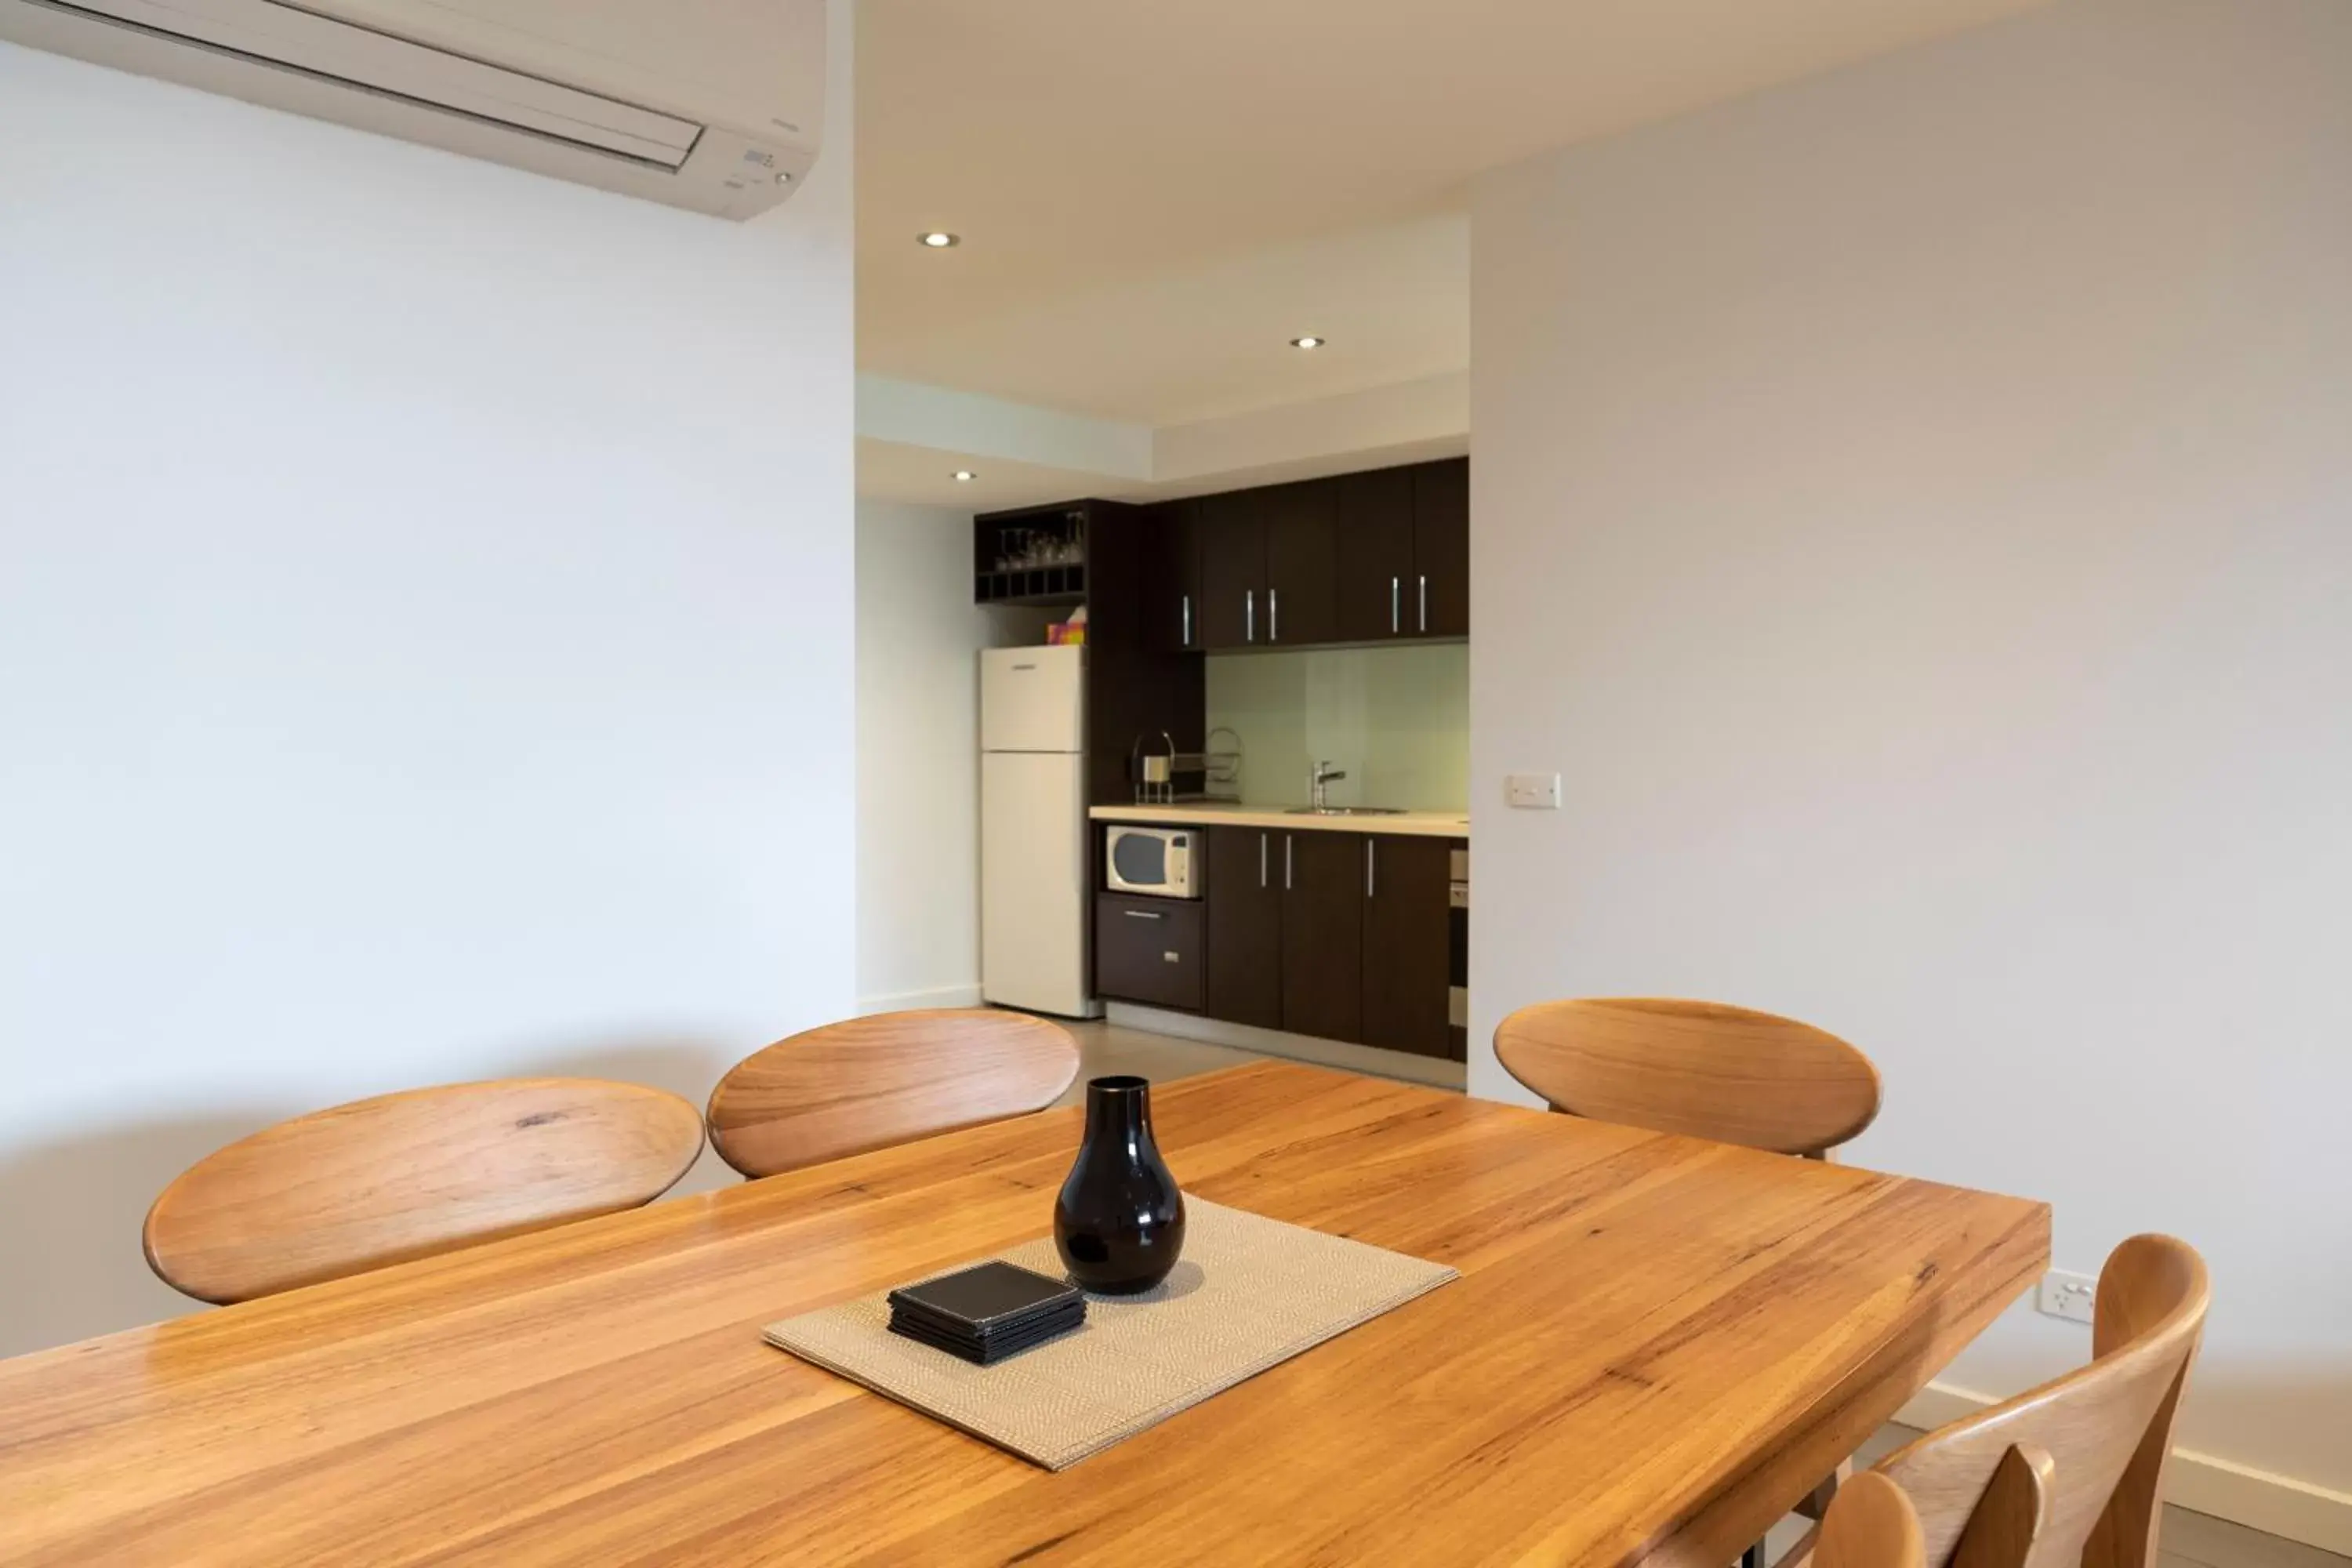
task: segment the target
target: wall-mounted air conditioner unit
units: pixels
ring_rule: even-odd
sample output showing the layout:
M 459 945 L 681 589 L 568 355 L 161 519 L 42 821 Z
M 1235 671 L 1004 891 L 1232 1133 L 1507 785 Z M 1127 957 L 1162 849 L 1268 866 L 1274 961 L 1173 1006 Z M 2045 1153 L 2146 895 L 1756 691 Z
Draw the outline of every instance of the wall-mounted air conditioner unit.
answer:
M 299 6 L 277 0 L 0 0 L 0 37 L 98 63 L 714 216 L 740 220 L 776 205 L 797 188 L 816 158 L 824 121 L 825 0 L 312 0 Z

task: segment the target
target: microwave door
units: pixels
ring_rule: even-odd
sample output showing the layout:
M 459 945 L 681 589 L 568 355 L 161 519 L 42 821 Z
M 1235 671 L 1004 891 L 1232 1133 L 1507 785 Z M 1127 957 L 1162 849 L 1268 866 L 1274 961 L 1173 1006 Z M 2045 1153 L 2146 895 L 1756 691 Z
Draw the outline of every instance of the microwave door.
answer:
M 1124 832 L 1114 837 L 1110 848 L 1111 868 L 1118 885 L 1125 889 L 1150 892 L 1166 890 L 1170 879 L 1169 844 L 1166 836 L 1146 832 Z

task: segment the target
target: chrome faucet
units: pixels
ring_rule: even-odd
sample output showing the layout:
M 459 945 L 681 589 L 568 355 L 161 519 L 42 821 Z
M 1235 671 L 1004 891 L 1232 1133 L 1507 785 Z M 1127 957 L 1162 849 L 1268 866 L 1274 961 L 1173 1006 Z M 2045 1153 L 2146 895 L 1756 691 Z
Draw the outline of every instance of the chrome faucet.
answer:
M 1328 810 L 1328 784 L 1347 779 L 1346 772 L 1334 770 L 1328 761 L 1317 761 L 1310 765 L 1310 795 L 1312 809 L 1320 812 Z

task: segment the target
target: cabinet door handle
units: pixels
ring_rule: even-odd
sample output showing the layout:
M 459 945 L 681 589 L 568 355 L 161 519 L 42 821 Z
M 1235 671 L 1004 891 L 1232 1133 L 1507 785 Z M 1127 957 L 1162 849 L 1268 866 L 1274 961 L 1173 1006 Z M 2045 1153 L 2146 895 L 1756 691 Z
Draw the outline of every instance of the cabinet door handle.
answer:
M 1255 588 L 1245 590 L 1245 642 L 1255 642 Z
M 1189 647 L 1193 640 L 1192 606 L 1189 593 L 1181 595 L 1181 646 Z
M 1262 831 L 1260 851 L 1260 882 L 1262 889 L 1269 886 L 1269 845 L 1270 834 Z
M 1391 635 L 1401 633 L 1401 577 L 1392 574 L 1391 581 Z
M 1269 642 L 1278 642 L 1278 589 L 1270 588 L 1268 595 L 1269 605 Z
M 1365 842 L 1365 894 L 1368 900 L 1375 896 L 1376 878 L 1375 860 L 1376 840 L 1368 837 Z
M 1129 909 L 1124 911 L 1126 917 L 1157 921 L 1165 918 L 1161 912 Z
M 1289 891 L 1293 885 L 1293 852 L 1294 841 L 1293 837 L 1286 834 L 1285 866 L 1285 889 Z
M 1428 630 L 1427 596 L 1428 580 L 1426 574 L 1422 574 L 1418 580 L 1418 603 L 1419 630 L 1424 634 Z

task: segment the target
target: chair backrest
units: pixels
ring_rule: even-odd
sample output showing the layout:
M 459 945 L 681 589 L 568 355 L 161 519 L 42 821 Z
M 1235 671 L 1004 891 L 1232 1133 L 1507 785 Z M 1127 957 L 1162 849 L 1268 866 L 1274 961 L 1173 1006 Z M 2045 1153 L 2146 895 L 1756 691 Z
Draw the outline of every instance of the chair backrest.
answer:
M 728 1163 L 748 1177 L 762 1176 L 1045 1109 L 1068 1089 L 1079 1068 L 1079 1048 L 1066 1029 L 1026 1015 L 987 1009 L 909 1011 L 856 1018 L 812 1029 L 767 1047 L 739 1064 L 723 1078 L 710 1097 L 708 1118 L 712 1144 Z
M 154 1201 L 142 1236 L 149 1264 L 166 1283 L 199 1300 L 227 1304 L 507 1236 L 645 1205 L 676 1184 L 702 1148 L 701 1121 L 690 1101 L 658 1089 L 607 1080 L 549 1078 L 509 1079 L 437 1087 L 357 1101 L 278 1123 L 214 1152 L 182 1174 Z
M 1867 1057 L 1843 1040 L 1801 1022 L 1735 1006 L 1672 999 L 1612 998 L 1558 1001 L 1524 1007 L 1505 1019 L 1495 1032 L 1496 1053 L 1511 1074 L 1560 1112 L 1789 1153 L 1816 1156 L 1860 1133 L 1876 1115 L 1880 1094 L 1879 1075 Z
M 2179 1398 L 2198 1348 L 2210 1295 L 2206 1268 L 2194 1249 L 2169 1237 L 2140 1235 L 2120 1244 L 2101 1272 L 2095 1311 L 2094 1361 L 2084 1368 L 1974 1416 L 1927 1434 L 1882 1460 L 1875 1468 L 1905 1489 L 1919 1513 L 1929 1563 L 1960 1565 L 2020 1563 L 2034 1568 L 2145 1568 L 2153 1563 L 2161 1479 Z M 2021 1521 L 2030 1510 L 2040 1516 L 2030 1533 Z M 2021 1532 L 2031 1543 L 2020 1554 L 2012 1546 Z
M 1864 1472 L 1843 1484 L 1828 1510 L 1811 1561 L 1814 1568 L 1924 1568 L 1924 1547 L 1920 1523 L 1914 1507 L 1900 1488 L 1882 1475 Z

